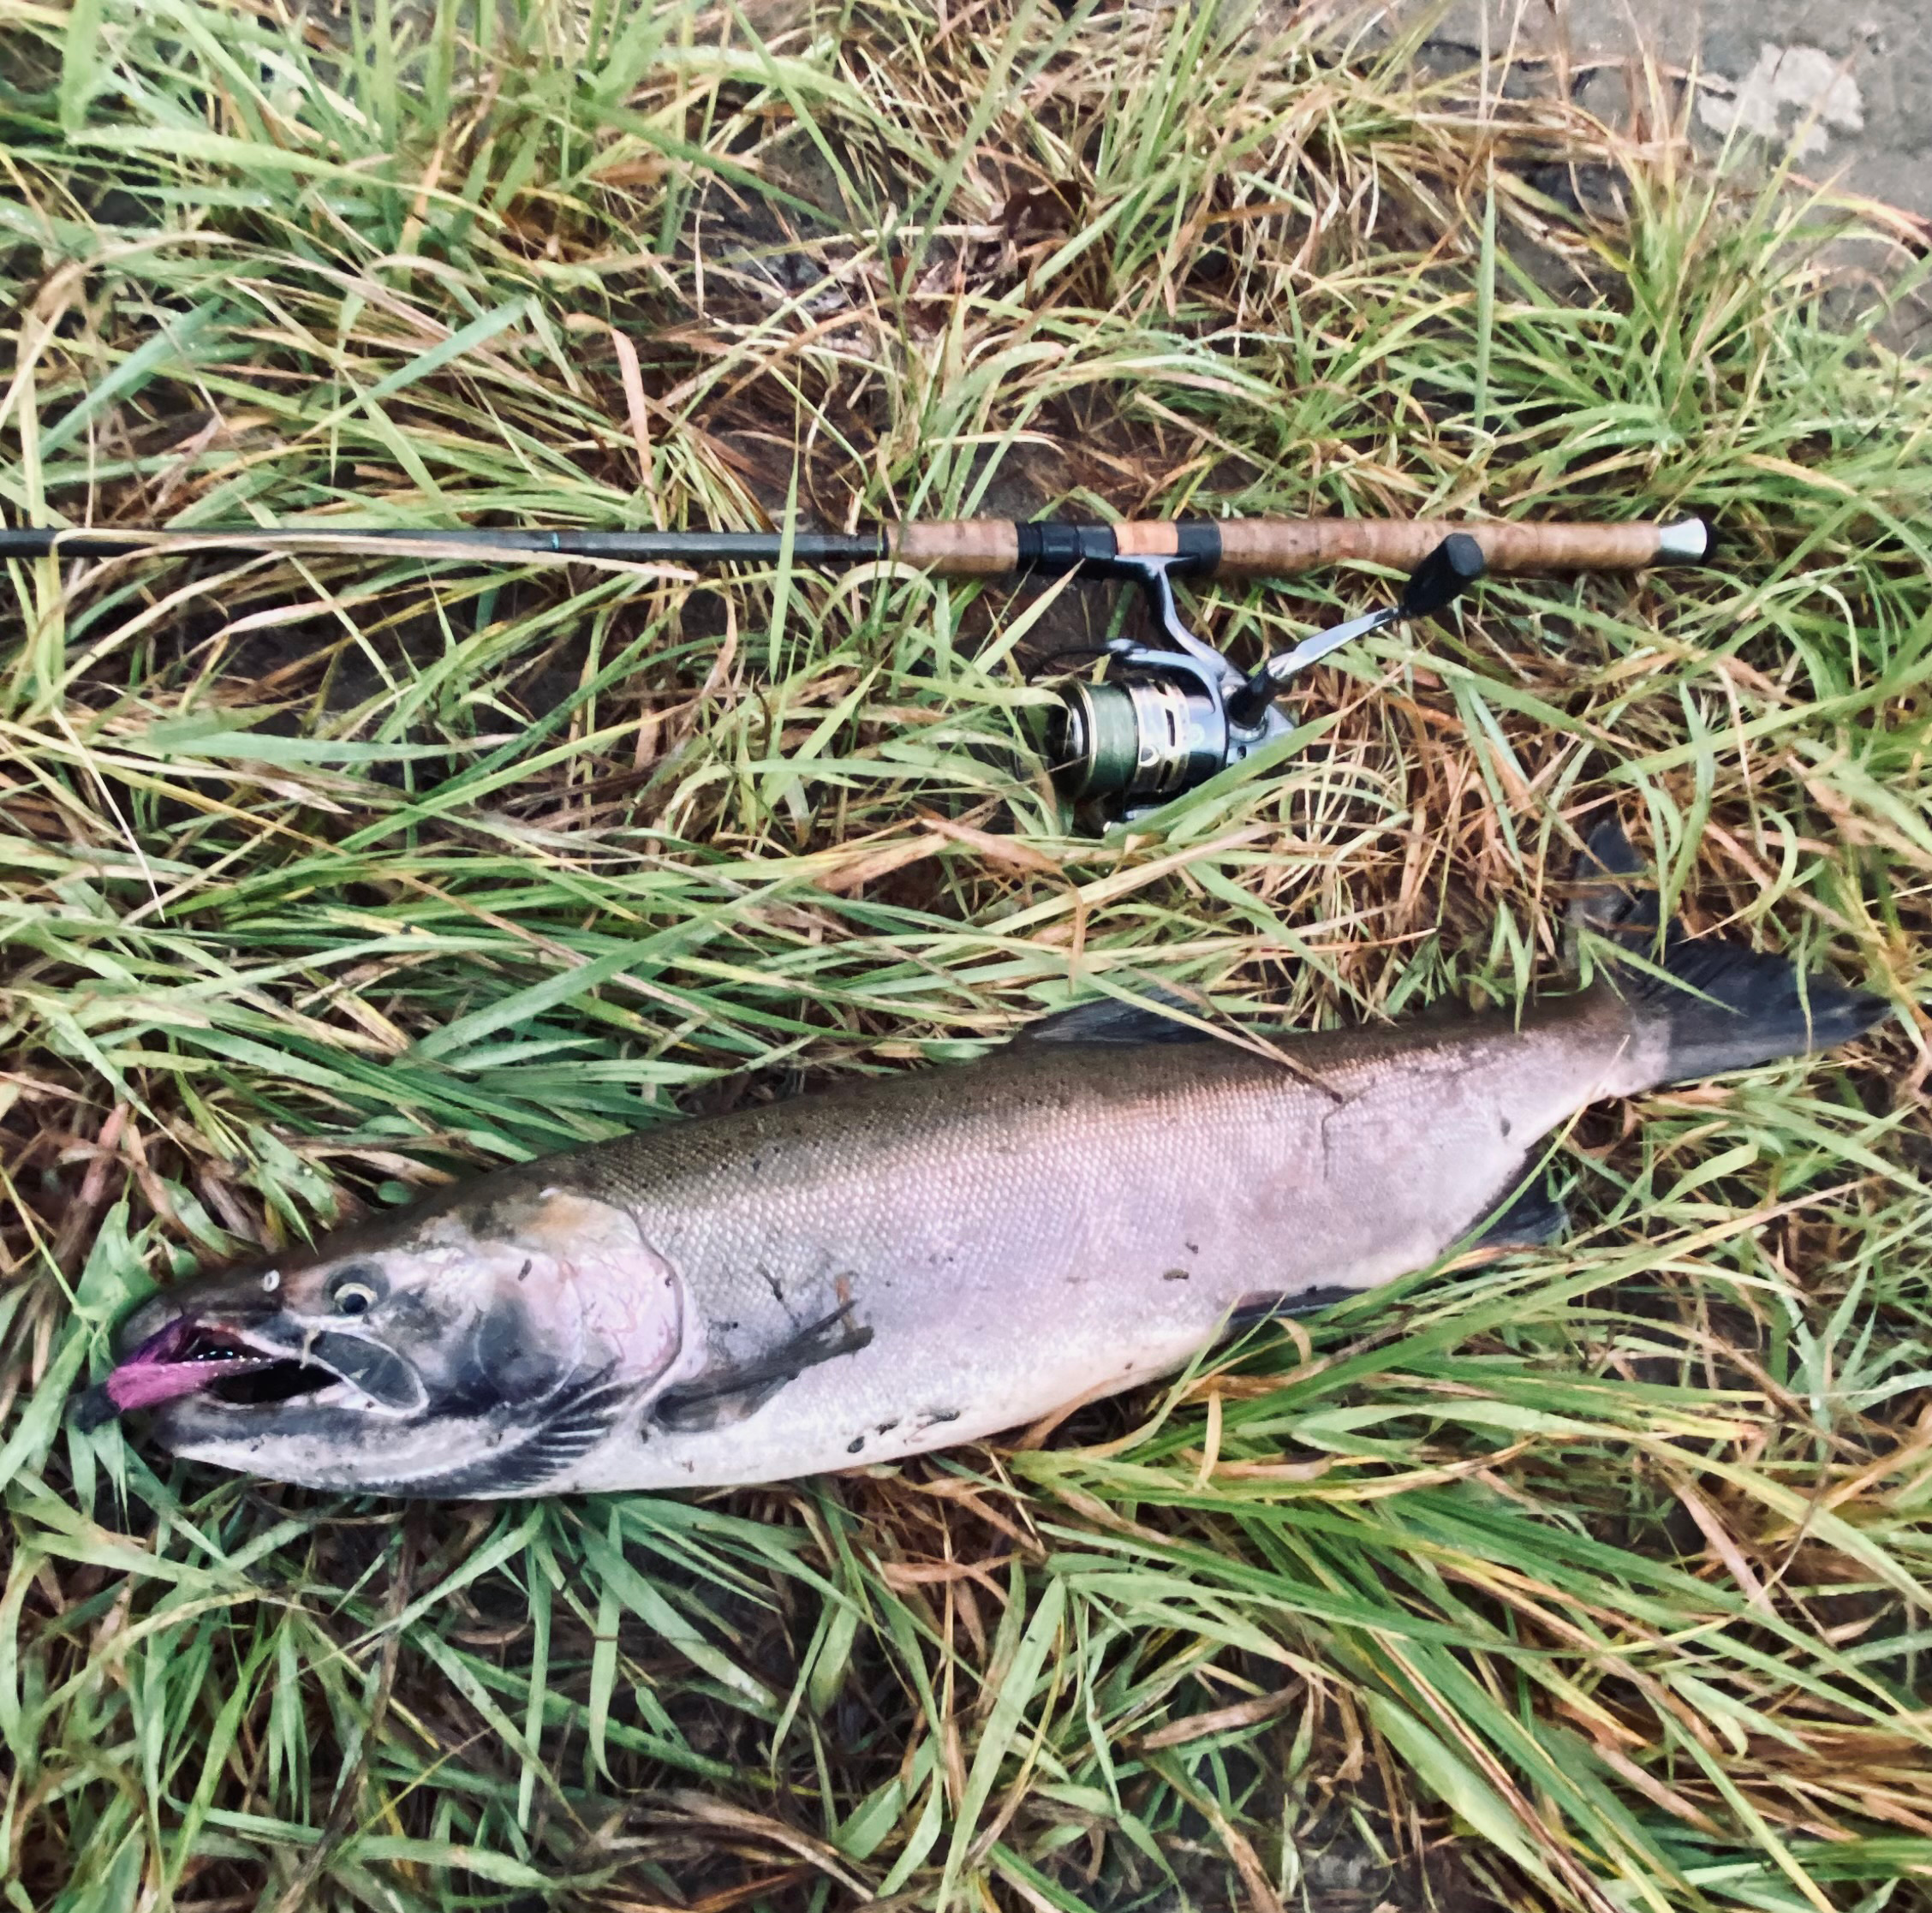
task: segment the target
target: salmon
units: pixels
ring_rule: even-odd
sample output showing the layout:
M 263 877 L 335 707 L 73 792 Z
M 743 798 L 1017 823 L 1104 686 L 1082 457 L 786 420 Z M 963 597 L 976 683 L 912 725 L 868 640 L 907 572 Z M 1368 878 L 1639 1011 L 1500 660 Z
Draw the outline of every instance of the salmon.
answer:
M 1237 1043 L 1110 997 L 1042 1019 L 977 1062 L 855 1081 L 776 1104 L 671 1123 L 480 1177 L 412 1209 L 250 1268 L 200 1279 L 146 1302 L 120 1331 L 119 1362 L 92 1398 L 92 1415 L 152 1410 L 153 1439 L 177 1455 L 274 1481 L 402 1495 L 481 1498 L 765 1482 L 900 1458 L 985 1437 L 1177 1370 L 1238 1323 L 1309 1308 L 1430 1266 L 1471 1239 L 1545 1240 L 1563 1219 L 1534 1189 L 1509 1207 L 1548 1135 L 1589 1104 L 1831 1047 L 1870 1026 L 1881 999 L 1726 940 L 1659 934 L 1620 831 L 1592 840 L 1581 926 L 1642 947 L 1646 962 L 1601 962 L 1593 980 L 1521 1009 Z

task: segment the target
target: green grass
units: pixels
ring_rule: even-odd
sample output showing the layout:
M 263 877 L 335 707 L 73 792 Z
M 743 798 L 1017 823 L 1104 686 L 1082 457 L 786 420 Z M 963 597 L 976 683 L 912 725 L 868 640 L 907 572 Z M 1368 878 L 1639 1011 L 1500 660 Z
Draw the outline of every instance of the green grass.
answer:
M 493 571 L 377 551 L 13 566 L 3 600 L 4 1233 L 0 1875 L 21 1910 L 575 1904 L 617 1908 L 1298 1906 L 1347 1856 L 1399 1894 L 1578 1908 L 1904 1908 L 1932 1875 L 1929 1224 L 1924 1100 L 1932 391 L 1816 245 L 1858 209 L 1729 193 L 1556 105 L 1472 103 L 1303 30 L 1157 10 L 854 8 L 803 26 L 596 5 L 373 7 L 304 27 L 194 0 L 0 0 L 0 259 L 14 354 L 0 384 L 0 505 L 13 521 L 729 524 L 1035 509 L 1714 516 L 1723 562 L 1695 573 L 1488 585 L 1453 629 L 1396 632 L 1315 676 L 1293 745 L 1103 843 L 1067 829 L 1029 745 L 1025 659 L 1082 633 L 1073 604 L 928 581 L 538 564 Z M 1559 962 L 1552 898 L 1583 819 L 1618 805 L 1696 918 L 1871 980 L 1897 1015 L 1854 1053 L 1592 1113 L 1556 1151 L 1581 1227 L 1559 1251 L 1422 1275 L 1025 1448 L 994 1448 L 755 1493 L 402 1509 L 213 1477 L 62 1420 L 116 1311 L 170 1272 L 296 1237 L 432 1181 L 735 1096 L 963 1054 L 1076 990 L 1173 978 L 1297 1022 L 1405 1013 L 1450 993 L 1510 1001 Z M 1364 574 L 1210 596 L 1203 617 L 1243 656 L 1388 589 Z

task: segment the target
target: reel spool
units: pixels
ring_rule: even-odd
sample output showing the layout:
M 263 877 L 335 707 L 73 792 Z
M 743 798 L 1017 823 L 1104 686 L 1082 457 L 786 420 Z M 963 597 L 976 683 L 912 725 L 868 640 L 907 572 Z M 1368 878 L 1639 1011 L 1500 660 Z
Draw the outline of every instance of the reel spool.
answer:
M 1142 673 L 1100 682 L 1079 682 L 1065 688 L 1052 747 L 1053 757 L 1064 768 L 1057 774 L 1067 795 L 1076 801 L 1101 797 L 1160 802 L 1212 776 L 1226 762 L 1225 706 L 1213 694 L 1171 677 Z

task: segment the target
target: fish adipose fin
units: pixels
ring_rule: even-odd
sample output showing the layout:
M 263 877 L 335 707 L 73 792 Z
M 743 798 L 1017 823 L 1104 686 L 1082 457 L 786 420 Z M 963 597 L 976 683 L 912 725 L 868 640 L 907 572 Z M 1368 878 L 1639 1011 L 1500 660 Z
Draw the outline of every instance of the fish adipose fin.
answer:
M 1620 828 L 1611 823 L 1595 831 L 1576 874 L 1583 891 L 1572 914 L 1572 924 L 1613 938 L 1654 967 L 1619 964 L 1607 983 L 1628 1007 L 1643 1080 L 1618 1087 L 1631 1090 L 1695 1081 L 1837 1046 L 1863 1034 L 1886 1013 L 1884 999 L 1821 974 L 1807 974 L 1788 959 L 1718 937 L 1696 938 L 1673 924 L 1659 952 L 1654 941 L 1658 919 L 1655 894 L 1632 885 L 1637 862 Z
M 669 1433 L 702 1433 L 744 1420 L 807 1368 L 864 1349 L 872 1340 L 873 1330 L 853 1323 L 850 1304 L 802 1330 L 761 1357 L 706 1371 L 691 1382 L 667 1392 L 652 1408 L 651 1421 Z
M 1659 922 L 1658 895 L 1649 881 L 1647 870 L 1619 823 L 1613 819 L 1598 824 L 1592 831 L 1573 871 L 1571 881 L 1577 894 L 1570 912 L 1572 951 L 1577 931 L 1587 929 L 1599 934 L 1628 937 L 1655 933 Z

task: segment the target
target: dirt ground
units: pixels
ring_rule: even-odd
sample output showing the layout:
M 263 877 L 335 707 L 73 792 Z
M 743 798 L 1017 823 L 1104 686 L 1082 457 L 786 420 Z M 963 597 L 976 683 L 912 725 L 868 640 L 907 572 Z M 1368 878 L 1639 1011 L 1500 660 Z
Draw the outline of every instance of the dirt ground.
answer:
M 1575 98 L 1606 119 L 1618 120 L 1627 110 L 1626 77 L 1634 55 L 1650 48 L 1666 65 L 1690 73 L 1697 90 L 1693 120 L 1699 139 L 1715 152 L 1729 140 L 1745 146 L 1745 160 L 1779 158 L 1795 144 L 1797 168 L 1814 182 L 1833 183 L 1923 217 L 1932 217 L 1932 15 L 1923 0 L 1397 0 L 1387 10 L 1395 22 L 1440 13 L 1430 39 L 1499 57 L 1508 49 L 1566 68 Z

